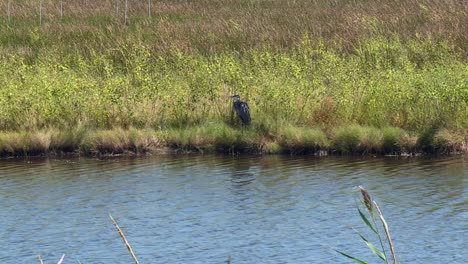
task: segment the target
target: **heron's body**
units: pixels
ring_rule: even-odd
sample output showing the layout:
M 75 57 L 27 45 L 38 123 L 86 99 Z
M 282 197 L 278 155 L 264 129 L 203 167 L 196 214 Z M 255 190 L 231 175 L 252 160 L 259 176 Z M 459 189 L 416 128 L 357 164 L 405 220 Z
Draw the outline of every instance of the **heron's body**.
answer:
M 233 107 L 234 110 L 237 114 L 239 118 L 245 126 L 246 125 L 250 125 L 251 121 L 250 113 L 248 104 L 247 103 L 240 100 L 240 96 L 238 95 L 233 95 L 235 96 L 231 96 L 234 98 Z

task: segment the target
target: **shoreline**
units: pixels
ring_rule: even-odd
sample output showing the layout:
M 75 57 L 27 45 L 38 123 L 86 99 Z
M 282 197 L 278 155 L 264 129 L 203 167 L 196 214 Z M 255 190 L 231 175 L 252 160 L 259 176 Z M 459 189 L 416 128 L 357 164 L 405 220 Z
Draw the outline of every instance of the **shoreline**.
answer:
M 251 128 L 234 128 L 222 123 L 218 123 L 214 125 L 207 124 L 194 127 L 160 130 L 131 128 L 127 129 L 118 128 L 106 130 L 98 130 L 79 128 L 68 130 L 51 129 L 35 131 L 10 132 L 0 131 L 0 158 L 81 156 L 88 157 L 104 157 L 158 155 L 187 154 L 195 153 L 202 154 L 218 154 L 241 155 L 245 154 L 268 155 L 349 156 L 386 156 L 409 157 L 415 156 L 434 155 L 454 156 L 467 154 L 467 134 L 464 130 L 434 129 L 429 132 L 423 131 L 418 134 L 393 127 L 379 128 L 370 127 L 353 124 L 331 129 L 295 127 L 264 133 Z

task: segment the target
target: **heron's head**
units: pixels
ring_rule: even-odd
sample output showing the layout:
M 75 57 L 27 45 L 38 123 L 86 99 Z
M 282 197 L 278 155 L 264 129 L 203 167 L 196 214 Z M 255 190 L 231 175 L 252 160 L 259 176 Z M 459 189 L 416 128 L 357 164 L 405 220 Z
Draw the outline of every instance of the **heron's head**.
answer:
M 240 96 L 237 94 L 236 94 L 229 97 L 233 98 L 234 101 L 239 101 L 240 100 Z

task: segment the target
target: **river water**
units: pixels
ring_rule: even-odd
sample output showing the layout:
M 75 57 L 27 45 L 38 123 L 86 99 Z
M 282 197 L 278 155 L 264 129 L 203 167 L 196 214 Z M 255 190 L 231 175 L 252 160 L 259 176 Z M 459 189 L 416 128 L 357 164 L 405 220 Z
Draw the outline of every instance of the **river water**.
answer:
M 110 212 L 122 229 L 141 263 L 225 263 L 230 255 L 234 263 L 354 263 L 333 251 L 337 249 L 373 263 L 379 262 L 358 236 L 361 232 L 377 245 L 377 241 L 362 221 L 356 209 L 356 200 L 360 195 L 357 186 L 363 185 L 380 205 L 388 223 L 400 263 L 464 263 L 468 257 L 466 250 L 468 225 L 466 184 L 468 179 L 465 159 L 461 157 L 443 158 L 374 158 L 261 156 L 171 155 L 157 157 L 98 159 L 66 159 L 0 160 L 0 263 L 39 263 L 38 254 L 47 263 L 56 263 L 64 253 L 64 263 L 133 263 L 131 258 L 109 217 Z

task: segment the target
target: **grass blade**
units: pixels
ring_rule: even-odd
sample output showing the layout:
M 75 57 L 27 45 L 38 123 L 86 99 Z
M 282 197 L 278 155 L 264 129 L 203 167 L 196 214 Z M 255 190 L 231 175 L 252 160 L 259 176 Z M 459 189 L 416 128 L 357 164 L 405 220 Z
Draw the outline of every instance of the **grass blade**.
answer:
M 368 264 L 368 263 L 364 261 L 352 256 L 338 250 L 334 250 L 338 253 L 344 256 L 357 262 L 358 263 L 364 264 Z
M 386 257 L 383 252 L 378 249 L 363 236 L 360 233 L 359 235 L 361 238 L 367 245 L 372 252 L 380 258 L 385 261 L 387 261 L 386 258 Z
M 358 208 L 359 213 L 362 219 L 366 224 L 373 232 L 377 234 L 379 232 L 376 229 L 370 222 L 361 210 Z

